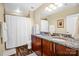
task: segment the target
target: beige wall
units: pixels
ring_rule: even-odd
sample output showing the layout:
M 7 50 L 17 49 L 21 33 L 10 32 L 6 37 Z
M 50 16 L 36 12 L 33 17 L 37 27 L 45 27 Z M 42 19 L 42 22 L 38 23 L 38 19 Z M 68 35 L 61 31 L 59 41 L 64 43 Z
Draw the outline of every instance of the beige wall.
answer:
M 3 15 L 4 17 L 4 9 L 3 11 L 4 7 L 3 9 L 3 4 L 0 4 L 0 22 L 2 22 L 4 18 Z
M 39 7 L 39 8 L 34 11 L 34 15 L 35 19 L 34 19 L 36 24 L 39 24 L 42 16 L 41 13 L 44 11 L 45 7 L 49 5 L 50 4 L 43 4 L 43 5 Z
M 4 9 L 3 4 L 0 4 L 0 22 L 3 23 L 4 19 Z M 4 44 L 5 43 L 1 44 L 1 36 L 3 37 L 3 35 L 1 35 L 0 37 L 0 54 L 1 56 L 4 50 Z M 3 29 L 2 32 L 1 34 L 3 33 Z
M 33 26 L 34 24 L 34 12 L 32 11 L 30 12 L 30 16 L 32 24 Z
M 58 13 L 53 14 L 49 16 L 48 15 L 48 20 L 50 25 L 55 25 L 56 29 L 56 32 L 59 33 L 66 33 L 66 24 L 65 19 L 66 21 L 66 16 L 73 14 L 79 13 L 79 7 L 72 7 L 74 8 L 69 8 L 65 10 Z M 57 20 L 59 20 L 60 19 L 64 19 L 64 28 L 57 28 Z
M 40 27 L 41 20 L 42 16 L 41 13 L 45 10 L 45 6 L 46 7 L 50 4 L 46 3 L 44 4 L 34 11 L 34 24 L 38 24 L 39 25 L 39 29 Z

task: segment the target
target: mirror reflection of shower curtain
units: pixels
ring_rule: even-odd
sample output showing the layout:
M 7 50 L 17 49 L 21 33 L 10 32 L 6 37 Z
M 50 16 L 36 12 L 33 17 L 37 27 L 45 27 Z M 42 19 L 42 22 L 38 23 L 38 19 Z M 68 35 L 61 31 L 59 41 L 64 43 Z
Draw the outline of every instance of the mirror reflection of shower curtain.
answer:
M 11 16 L 11 15 L 6 15 L 6 23 L 7 23 L 7 41 L 6 41 L 6 48 L 14 48 L 15 47 L 21 46 L 27 44 L 27 41 L 32 39 L 29 39 L 31 37 L 31 28 L 30 27 L 31 27 L 31 23 L 29 22 L 29 24 L 28 24 L 28 21 L 30 21 L 30 18 L 20 17 L 19 16 Z M 29 19 L 29 20 L 28 19 Z M 30 25 L 29 25 L 30 24 Z M 30 31 L 30 32 L 29 31 Z M 29 32 L 29 33 L 28 32 Z

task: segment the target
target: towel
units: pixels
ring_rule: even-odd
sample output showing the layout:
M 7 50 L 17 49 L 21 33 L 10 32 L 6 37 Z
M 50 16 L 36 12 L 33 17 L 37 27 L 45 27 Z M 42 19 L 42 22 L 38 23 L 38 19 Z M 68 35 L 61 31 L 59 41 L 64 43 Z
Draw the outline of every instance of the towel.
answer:
M 55 32 L 55 26 L 54 25 L 50 25 L 49 28 L 49 30 L 50 34 L 56 33 Z
M 29 49 L 33 48 L 31 46 L 31 40 L 29 40 L 27 41 L 28 49 Z

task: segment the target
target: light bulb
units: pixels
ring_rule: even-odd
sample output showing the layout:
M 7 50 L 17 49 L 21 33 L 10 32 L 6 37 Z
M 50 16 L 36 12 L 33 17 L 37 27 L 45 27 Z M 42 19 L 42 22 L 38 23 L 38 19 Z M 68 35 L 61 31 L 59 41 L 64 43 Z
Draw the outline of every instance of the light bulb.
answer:
M 58 8 L 53 4 L 51 4 L 50 3 L 49 8 L 54 9 Z
M 20 13 L 21 12 L 18 8 L 16 11 L 16 12 Z
M 53 10 L 47 7 L 46 8 L 45 10 L 50 11 L 51 11 Z
M 61 3 L 55 3 L 58 7 L 62 7 L 64 5 Z

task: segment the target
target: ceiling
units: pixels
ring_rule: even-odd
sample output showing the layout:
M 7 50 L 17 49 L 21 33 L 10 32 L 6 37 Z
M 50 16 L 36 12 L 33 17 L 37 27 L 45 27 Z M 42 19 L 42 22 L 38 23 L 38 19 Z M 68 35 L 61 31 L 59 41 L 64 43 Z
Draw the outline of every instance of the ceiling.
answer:
M 78 7 L 79 5 L 79 3 L 63 3 L 63 6 L 61 7 L 56 8 L 55 10 L 49 11 L 45 10 L 41 13 L 42 17 L 46 17 L 52 14 L 63 11 L 63 10 L 74 7 Z
M 4 4 L 5 8 L 5 13 L 8 14 L 16 14 L 14 13 L 24 16 L 24 15 L 28 16 L 29 12 L 30 11 L 34 11 L 42 5 L 42 3 L 6 3 Z
M 6 3 L 4 4 L 5 8 L 5 14 L 14 14 L 24 16 L 28 16 L 30 12 L 30 11 L 34 11 L 42 5 L 45 3 Z M 42 17 L 46 17 L 52 14 L 65 10 L 65 9 L 74 7 L 79 6 L 79 3 L 64 3 L 62 7 L 60 7 L 55 10 L 53 10 L 50 12 L 46 10 L 45 11 L 45 7 L 44 9 L 41 13 Z M 51 4 L 51 3 L 50 2 L 50 4 Z

